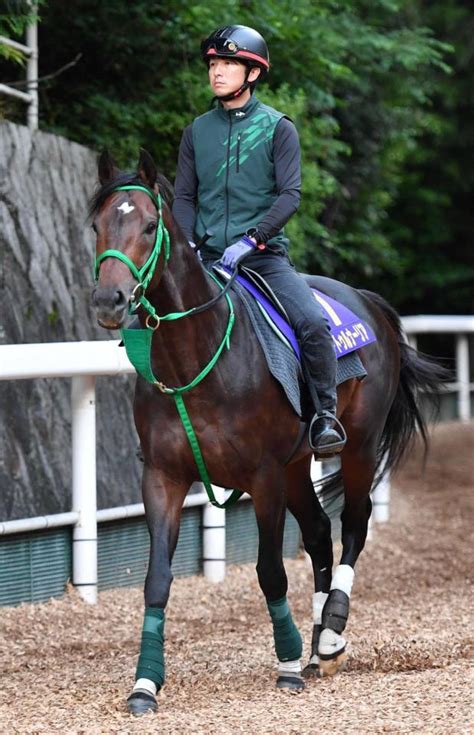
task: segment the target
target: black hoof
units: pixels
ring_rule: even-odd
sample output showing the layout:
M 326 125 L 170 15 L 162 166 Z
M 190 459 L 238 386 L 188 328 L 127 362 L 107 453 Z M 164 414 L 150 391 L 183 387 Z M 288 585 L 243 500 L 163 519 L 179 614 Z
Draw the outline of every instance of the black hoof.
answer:
M 136 690 L 127 698 L 127 708 L 129 713 L 140 716 L 149 712 L 157 712 L 157 703 L 155 697 L 145 690 Z
M 319 665 L 313 663 L 308 665 L 303 669 L 302 674 L 303 678 L 307 679 L 316 678 L 320 678 L 321 676 Z
M 295 692 L 302 692 L 305 688 L 305 684 L 301 676 L 283 675 L 278 677 L 276 685 L 278 689 L 286 689 Z

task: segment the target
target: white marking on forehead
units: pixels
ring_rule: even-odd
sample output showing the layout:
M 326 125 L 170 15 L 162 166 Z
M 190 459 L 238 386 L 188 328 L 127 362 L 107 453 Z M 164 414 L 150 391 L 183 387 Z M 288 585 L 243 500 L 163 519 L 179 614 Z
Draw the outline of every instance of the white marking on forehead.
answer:
M 124 202 L 118 207 L 116 208 L 120 211 L 124 213 L 122 214 L 128 214 L 134 210 L 136 208 L 133 206 L 128 204 L 128 202 Z

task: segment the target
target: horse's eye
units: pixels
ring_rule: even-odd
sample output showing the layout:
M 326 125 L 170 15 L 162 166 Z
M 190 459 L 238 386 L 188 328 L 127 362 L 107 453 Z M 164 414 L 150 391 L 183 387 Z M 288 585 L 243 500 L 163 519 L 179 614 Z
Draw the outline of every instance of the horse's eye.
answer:
M 96 223 L 92 223 L 91 227 L 92 227 L 93 232 L 97 234 L 97 228 L 95 224 Z
M 157 223 L 155 222 L 150 222 L 147 226 L 145 232 L 147 234 L 151 234 L 156 231 Z

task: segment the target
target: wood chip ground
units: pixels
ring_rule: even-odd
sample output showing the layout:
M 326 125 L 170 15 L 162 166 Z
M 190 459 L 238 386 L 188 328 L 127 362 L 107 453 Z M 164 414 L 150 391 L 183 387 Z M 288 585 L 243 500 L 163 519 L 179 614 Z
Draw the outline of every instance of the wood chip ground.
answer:
M 347 632 L 350 653 L 347 670 L 333 679 L 313 680 L 299 696 L 275 690 L 276 675 L 270 623 L 253 565 L 231 567 L 224 583 L 215 587 L 200 577 L 177 579 L 173 585 L 166 625 L 167 684 L 159 696 L 159 713 L 136 719 L 127 714 L 124 702 L 132 684 L 142 621 L 142 590 L 120 589 L 103 592 L 96 608 L 83 604 L 73 589 L 64 598 L 43 604 L 0 609 L 0 733 L 72 733 L 145 733 L 284 735 L 314 734 L 336 735 L 375 733 L 462 735 L 474 732 L 472 644 L 473 620 L 472 572 L 473 550 L 474 425 L 444 424 L 435 429 L 429 462 L 423 471 L 418 450 L 393 480 L 390 522 L 377 526 L 358 563 Z M 308 563 L 303 556 L 287 562 L 290 604 L 304 638 L 305 659 L 310 648 L 312 580 Z

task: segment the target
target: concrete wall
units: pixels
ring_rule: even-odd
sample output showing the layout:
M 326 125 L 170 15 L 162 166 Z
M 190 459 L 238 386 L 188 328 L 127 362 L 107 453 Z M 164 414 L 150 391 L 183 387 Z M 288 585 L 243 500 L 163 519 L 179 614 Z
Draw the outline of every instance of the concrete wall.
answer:
M 86 219 L 87 203 L 96 186 L 96 153 L 62 138 L 7 122 L 0 123 L 0 344 L 29 343 L 117 338 L 119 333 L 108 333 L 97 325 L 89 302 L 92 286 L 93 236 Z M 0 520 L 69 510 L 71 493 L 70 408 L 70 381 L 66 379 L 0 382 Z M 134 378 L 98 378 L 98 445 L 99 507 L 139 501 L 141 466 L 136 457 L 137 439 L 131 411 Z

